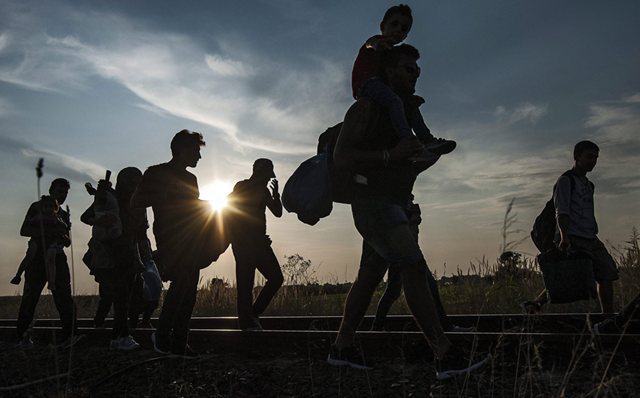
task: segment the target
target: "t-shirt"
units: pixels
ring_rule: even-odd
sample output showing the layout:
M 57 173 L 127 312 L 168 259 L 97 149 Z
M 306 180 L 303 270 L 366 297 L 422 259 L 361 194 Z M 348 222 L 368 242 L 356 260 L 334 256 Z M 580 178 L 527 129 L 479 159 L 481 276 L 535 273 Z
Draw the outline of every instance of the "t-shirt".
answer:
M 360 49 L 353 66 L 352 73 L 352 92 L 354 99 L 358 99 L 360 90 L 365 83 L 372 78 L 381 76 L 382 71 L 381 62 L 381 57 L 382 51 L 377 51 L 371 48 L 367 48 L 366 42 Z M 381 35 L 377 35 L 367 40 L 367 42 L 373 39 L 377 39 L 382 37 Z
M 258 184 L 248 179 L 239 182 L 235 185 L 233 191 L 229 196 L 229 202 L 233 209 L 232 234 L 232 241 L 252 239 L 249 237 L 257 237 L 266 235 L 266 218 L 265 213 L 267 205 L 273 200 L 269 191 L 265 185 Z
M 558 178 L 554 192 L 553 198 L 556 211 L 556 217 L 563 214 L 569 216 L 570 221 L 567 234 L 588 239 L 592 239 L 596 238 L 598 230 L 594 209 L 594 192 L 593 185 L 584 177 L 573 175 L 564 175 Z M 574 187 L 572 193 L 570 177 L 574 179 Z M 559 237 L 559 231 L 556 231 L 556 237 Z
M 202 205 L 199 199 L 199 189 L 195 175 L 179 167 L 174 166 L 170 162 L 149 167 L 145 172 L 137 190 L 140 194 L 152 194 L 157 197 L 152 206 L 154 214 L 153 230 L 159 251 L 174 251 L 177 247 L 182 252 L 188 252 L 188 244 L 199 227 L 200 219 L 197 215 Z

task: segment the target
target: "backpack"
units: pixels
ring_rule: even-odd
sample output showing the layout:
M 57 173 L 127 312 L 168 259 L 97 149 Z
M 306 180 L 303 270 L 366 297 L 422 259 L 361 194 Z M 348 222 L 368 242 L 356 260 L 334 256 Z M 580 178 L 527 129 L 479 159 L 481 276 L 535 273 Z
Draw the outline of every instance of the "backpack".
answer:
M 555 239 L 556 222 L 557 224 L 555 206 L 553 200 L 553 194 L 555 194 L 556 187 L 554 184 L 552 197 L 547 201 L 543 209 L 534 221 L 533 227 L 530 233 L 533 243 L 541 253 L 544 253 L 551 249 L 555 249 L 554 237 Z M 570 180 L 570 191 L 572 195 L 575 187 L 575 179 L 573 170 L 569 170 L 562 174 L 562 176 L 568 176 Z M 593 187 L 593 184 L 587 180 L 589 184 Z
M 337 171 L 333 165 L 333 152 L 339 136 L 343 123 L 341 122 L 324 131 L 318 138 L 317 154 L 303 162 L 288 179 L 282 191 L 282 204 L 286 210 L 297 214 L 300 221 L 310 225 L 316 224 L 320 218 L 326 217 L 332 212 L 333 202 L 350 204 L 351 188 L 353 182 L 351 174 Z

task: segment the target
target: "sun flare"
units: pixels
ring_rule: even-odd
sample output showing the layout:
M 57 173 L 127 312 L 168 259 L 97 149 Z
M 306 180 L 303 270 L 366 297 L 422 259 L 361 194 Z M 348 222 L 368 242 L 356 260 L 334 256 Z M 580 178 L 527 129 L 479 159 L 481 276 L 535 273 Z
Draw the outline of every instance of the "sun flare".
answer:
M 223 209 L 227 206 L 227 195 L 231 192 L 233 188 L 232 184 L 226 181 L 219 180 L 215 180 L 200 189 L 200 199 L 209 201 L 213 211 L 219 211 Z

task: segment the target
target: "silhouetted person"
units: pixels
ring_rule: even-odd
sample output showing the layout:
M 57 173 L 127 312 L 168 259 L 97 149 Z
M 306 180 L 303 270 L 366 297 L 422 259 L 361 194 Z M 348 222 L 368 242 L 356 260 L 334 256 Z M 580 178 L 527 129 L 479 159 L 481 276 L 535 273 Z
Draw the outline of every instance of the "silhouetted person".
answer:
M 254 162 L 252 175 L 249 179 L 238 182 L 229 196 L 229 203 L 232 214 L 231 239 L 234 256 L 236 261 L 237 306 L 239 327 L 244 330 L 262 330 L 258 317 L 263 313 L 282 284 L 284 279 L 277 259 L 271 247 L 271 240 L 266 233 L 266 221 L 265 212 L 267 207 L 275 217 L 282 217 L 282 205 L 278 189 L 278 182 L 275 178 L 273 163 L 268 159 L 258 159 Z M 253 289 L 256 268 L 265 277 L 266 283 L 255 300 L 253 300 Z
M 187 167 L 195 167 L 201 157 L 200 148 L 205 144 L 200 133 L 183 130 L 175 135 L 171 142 L 172 158 L 169 162 L 149 167 L 146 171 L 131 200 L 132 207 L 152 207 L 154 214 L 154 223 L 153 227 L 163 279 L 170 280 L 171 284 L 165 296 L 156 331 L 152 336 L 155 350 L 160 353 L 172 353 L 189 356 L 197 356 L 188 344 L 189 322 L 195 304 L 200 270 L 212 261 L 201 257 L 201 248 L 197 246 L 201 237 L 203 208 L 209 209 L 208 203 L 199 200 L 199 190 L 196 176 L 187 171 Z
M 596 165 L 599 154 L 599 147 L 594 143 L 586 140 L 577 143 L 573 150 L 574 163 L 572 169 L 558 178 L 554 189 L 553 200 L 557 219 L 555 242 L 558 248 L 564 252 L 583 252 L 591 257 L 595 279 L 597 283 L 597 291 L 602 313 L 614 313 L 613 298 L 613 281 L 618 280 L 618 271 L 615 262 L 604 245 L 597 237 L 598 227 L 595 216 L 594 199 L 594 184 L 588 180 L 586 175 L 593 170 Z M 524 308 L 529 312 L 534 312 L 541 309 L 542 305 L 548 301 L 544 290 L 535 300 L 523 303 Z
M 335 166 L 344 173 L 357 173 L 351 205 L 355 226 L 363 238 L 363 250 L 358 275 L 347 296 L 343 319 L 336 339 L 327 360 L 331 365 L 368 368 L 366 361 L 354 343 L 355 333 L 367 309 L 375 289 L 383 277 L 389 264 L 400 269 L 406 301 L 414 317 L 439 361 L 437 377 L 442 380 L 472 370 L 487 362 L 489 357 L 485 357 L 479 362 L 470 361 L 460 349 L 453 346 L 444 333 L 427 279 L 427 264 L 411 229 L 405 208 L 410 199 L 417 173 L 409 159 L 413 154 L 422 150 L 423 146 L 416 137 L 399 138 L 394 131 L 388 115 L 367 98 L 361 98 L 348 110 L 334 153 Z M 413 95 L 420 70 L 416 62 L 419 57 L 418 51 L 410 45 L 399 45 L 386 52 L 383 59 L 383 70 L 386 83 L 402 99 Z M 380 256 L 380 261 L 367 261 L 370 256 Z
M 393 126 L 400 138 L 411 137 L 415 134 L 424 144 L 429 151 L 436 154 L 445 154 L 455 150 L 456 142 L 434 137 L 425 123 L 418 108 L 420 104 L 425 101 L 421 98 L 413 95 L 404 99 L 400 98 L 384 81 L 381 61 L 384 52 L 405 40 L 411 28 L 413 21 L 412 12 L 409 6 L 402 4 L 389 8 L 385 13 L 380 25 L 381 34 L 370 37 L 360 49 L 354 64 L 352 72 L 352 90 L 354 98 L 368 97 L 387 111 Z
M 70 274 L 66 256 L 62 248 L 70 245 L 69 235 L 71 223 L 68 212 L 60 208 L 56 215 L 64 222 L 49 226 L 35 224 L 30 221 L 41 215 L 40 202 L 35 202 L 29 207 L 20 231 L 21 236 L 30 237 L 30 243 L 36 246 L 36 253 L 25 269 L 25 282 L 17 322 L 17 335 L 21 345 L 27 347 L 34 344 L 26 333 L 34 317 L 34 313 L 42 291 L 47 281 L 47 274 L 45 257 L 47 248 L 54 242 L 58 243 L 54 254 L 55 260 L 55 268 L 54 287 L 52 293 L 62 326 L 62 333 L 61 338 L 64 345 L 70 345 L 75 343 L 80 336 L 75 336 L 76 321 L 76 310 L 72 296 Z M 70 186 L 69 181 L 63 178 L 57 178 L 52 181 L 48 192 L 60 207 L 65 202 Z
M 139 344 L 134 340 L 130 333 L 128 319 L 135 282 L 142 269 L 142 261 L 151 258 L 151 249 L 149 240 L 147 236 L 148 222 L 145 208 L 132 208 L 130 203 L 132 194 L 143 177 L 140 170 L 134 167 L 126 167 L 118 173 L 116 187 L 113 193 L 118 205 L 117 220 L 115 215 L 109 214 L 100 214 L 96 209 L 96 202 L 89 207 L 81 216 L 81 220 L 88 225 L 107 228 L 119 222 L 120 227 L 118 236 L 98 242 L 94 236 L 91 245 L 102 244 L 107 249 L 102 252 L 108 255 L 113 266 L 105 269 L 97 269 L 92 271 L 100 285 L 100 300 L 94 321 L 98 327 L 104 324 L 104 320 L 113 302 L 114 314 L 111 345 L 110 349 L 128 351 L 138 348 Z M 107 181 L 101 180 L 98 190 L 96 200 L 100 199 L 100 190 L 110 189 L 110 185 Z

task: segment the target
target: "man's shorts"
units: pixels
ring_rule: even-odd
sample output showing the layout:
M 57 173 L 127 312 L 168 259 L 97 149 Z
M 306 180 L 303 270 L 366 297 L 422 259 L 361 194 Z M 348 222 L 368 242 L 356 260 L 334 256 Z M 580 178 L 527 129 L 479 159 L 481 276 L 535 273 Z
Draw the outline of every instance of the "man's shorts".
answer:
M 389 264 L 416 264 L 424 259 L 416 238 L 416 227 L 410 223 L 406 207 L 391 203 L 383 198 L 360 198 L 354 199 L 351 206 L 355 225 L 365 242 L 381 257 Z
M 602 242 L 597 237 L 594 239 L 588 239 L 575 236 L 571 236 L 570 239 L 573 250 L 579 250 L 588 253 L 591 257 L 596 281 L 613 281 L 618 279 L 618 270 L 614 260 Z

